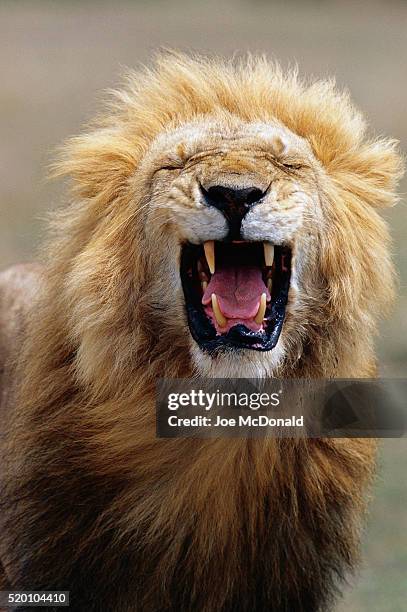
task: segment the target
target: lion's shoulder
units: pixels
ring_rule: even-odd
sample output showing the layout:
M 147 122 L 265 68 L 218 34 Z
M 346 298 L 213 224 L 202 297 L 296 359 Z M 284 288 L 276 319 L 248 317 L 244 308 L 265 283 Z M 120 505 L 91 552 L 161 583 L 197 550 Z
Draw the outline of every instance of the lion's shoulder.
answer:
M 5 403 L 7 388 L 7 364 L 17 347 L 27 319 L 28 314 L 39 292 L 41 283 L 42 267 L 38 264 L 32 263 L 28 264 L 17 264 L 0 272 L 0 412 Z

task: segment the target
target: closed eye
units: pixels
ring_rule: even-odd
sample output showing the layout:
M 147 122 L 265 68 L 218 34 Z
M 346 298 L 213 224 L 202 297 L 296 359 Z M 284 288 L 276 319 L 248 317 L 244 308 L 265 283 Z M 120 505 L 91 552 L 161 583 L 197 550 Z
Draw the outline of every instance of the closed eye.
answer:
M 301 169 L 304 165 L 299 163 L 289 163 L 283 162 L 281 165 L 286 168 L 288 169 L 297 170 Z
M 154 175 L 158 173 L 163 171 L 166 172 L 174 172 L 182 170 L 184 164 L 178 163 L 174 161 L 173 163 L 165 163 L 154 170 Z
M 172 171 L 181 169 L 182 166 L 170 165 L 164 165 L 166 166 L 162 166 L 158 169 L 161 170 Z
M 270 155 L 266 155 L 266 158 L 270 161 L 276 166 L 282 169 L 285 169 L 289 171 L 293 171 L 302 169 L 307 167 L 307 164 L 302 161 L 297 161 L 286 159 L 286 160 Z

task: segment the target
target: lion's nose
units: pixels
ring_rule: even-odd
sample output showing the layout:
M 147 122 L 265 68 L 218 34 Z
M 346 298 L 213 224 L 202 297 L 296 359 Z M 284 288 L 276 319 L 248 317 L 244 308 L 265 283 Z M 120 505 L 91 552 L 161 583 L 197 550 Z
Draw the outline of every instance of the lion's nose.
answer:
M 240 189 L 236 189 L 228 187 L 215 185 L 206 190 L 202 187 L 202 192 L 205 198 L 207 205 L 213 206 L 222 212 L 229 225 L 229 238 L 234 239 L 239 239 L 241 224 L 243 219 L 252 206 L 259 202 L 266 193 L 257 187 L 252 187 Z

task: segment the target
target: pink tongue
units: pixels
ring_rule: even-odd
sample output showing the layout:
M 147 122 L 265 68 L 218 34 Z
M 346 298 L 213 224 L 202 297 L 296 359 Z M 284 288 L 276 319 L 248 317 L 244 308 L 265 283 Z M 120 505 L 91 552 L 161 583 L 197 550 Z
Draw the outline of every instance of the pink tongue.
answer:
M 202 299 L 202 303 L 206 305 L 210 304 L 212 294 L 215 293 L 217 297 L 219 306 L 222 312 L 226 318 L 239 319 L 251 319 L 256 315 L 258 310 L 262 293 L 266 293 L 268 301 L 270 298 L 270 294 L 262 278 L 261 268 L 240 266 L 238 267 L 229 266 L 227 267 L 218 269 L 212 276 Z

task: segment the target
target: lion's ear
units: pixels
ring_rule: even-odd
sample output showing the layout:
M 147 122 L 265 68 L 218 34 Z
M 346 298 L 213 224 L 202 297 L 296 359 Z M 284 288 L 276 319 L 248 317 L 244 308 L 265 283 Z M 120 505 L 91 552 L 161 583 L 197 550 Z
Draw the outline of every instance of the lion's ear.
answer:
M 398 142 L 393 140 L 386 140 L 382 139 L 367 143 L 348 153 L 331 169 L 334 180 L 340 188 L 349 192 L 372 206 L 382 208 L 392 206 L 398 202 L 397 186 L 404 173 L 404 160 L 398 149 Z
M 109 127 L 96 130 L 92 132 L 70 139 L 62 148 L 58 159 L 51 168 L 50 173 L 52 177 L 58 177 L 67 176 L 72 178 L 74 192 L 82 199 L 87 199 L 99 197 L 108 202 L 121 193 L 128 180 L 138 165 L 137 148 L 120 130 Z

